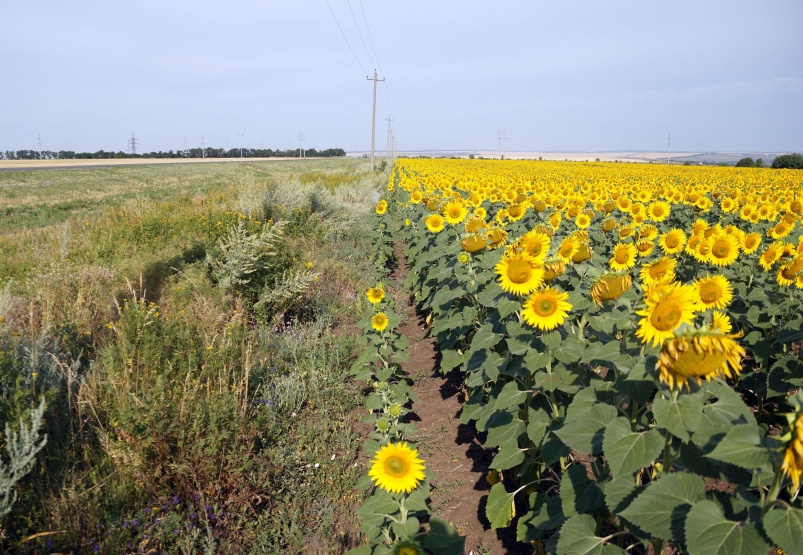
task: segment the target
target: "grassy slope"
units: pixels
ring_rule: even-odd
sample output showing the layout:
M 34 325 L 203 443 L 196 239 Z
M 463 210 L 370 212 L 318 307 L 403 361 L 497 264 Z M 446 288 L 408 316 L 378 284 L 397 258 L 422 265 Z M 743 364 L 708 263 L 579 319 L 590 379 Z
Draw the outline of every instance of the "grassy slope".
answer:
M 357 435 L 347 415 L 359 399 L 359 391 L 345 379 L 354 339 L 332 330 L 360 316 L 360 294 L 371 274 L 366 258 L 370 214 L 385 178 L 368 174 L 364 163 L 342 160 L 273 164 L 245 163 L 0 173 L 0 317 L 0 379 L 7 394 L 0 404 L 0 416 L 14 422 L 47 390 L 49 443 L 33 472 L 19 484 L 20 498 L 3 521 L 2 548 L 19 551 L 134 552 L 140 547 L 183 553 L 211 547 L 220 552 L 340 552 L 353 541 L 342 526 L 355 499 Z M 285 267 L 318 272 L 320 277 L 298 298 L 257 314 L 249 290 L 225 290 L 211 281 L 205 260 L 228 228 L 241 221 L 255 234 L 269 218 L 289 220 L 279 253 Z M 53 529 L 65 531 L 18 545 L 19 539 Z M 33 349 L 54 357 L 25 357 Z

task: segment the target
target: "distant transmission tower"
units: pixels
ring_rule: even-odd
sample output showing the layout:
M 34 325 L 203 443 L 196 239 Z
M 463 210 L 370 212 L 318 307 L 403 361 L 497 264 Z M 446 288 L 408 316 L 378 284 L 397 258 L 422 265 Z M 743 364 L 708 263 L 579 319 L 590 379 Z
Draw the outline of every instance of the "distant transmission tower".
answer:
M 137 142 L 134 133 L 132 133 L 132 136 L 130 140 L 129 138 L 129 148 L 130 152 L 133 156 L 137 154 Z
M 184 157 L 187 157 L 188 153 L 186 136 L 184 136 L 183 140 L 183 144 L 184 148 L 183 153 Z
M 42 150 L 41 135 L 38 135 L 38 145 L 39 155 L 39 159 L 43 159 Z
M 502 160 L 506 155 L 506 141 L 508 137 L 506 129 L 500 129 L 497 137 L 499 141 L 499 155 Z M 504 150 L 502 149 L 504 144 Z
M 671 148 L 671 132 L 669 132 L 668 139 L 667 161 L 667 164 L 669 164 Z
M 386 119 L 388 123 L 387 134 L 386 156 L 385 157 L 386 161 L 389 161 L 391 150 L 392 125 L 392 121 L 394 121 L 389 115 Z
M 304 132 L 300 132 L 298 136 L 300 146 L 299 149 L 299 156 L 300 158 L 304 158 L 305 156 L 303 143 L 307 140 Z
M 202 135 L 201 140 L 202 158 L 206 159 L 205 158 L 205 148 L 204 135 Z

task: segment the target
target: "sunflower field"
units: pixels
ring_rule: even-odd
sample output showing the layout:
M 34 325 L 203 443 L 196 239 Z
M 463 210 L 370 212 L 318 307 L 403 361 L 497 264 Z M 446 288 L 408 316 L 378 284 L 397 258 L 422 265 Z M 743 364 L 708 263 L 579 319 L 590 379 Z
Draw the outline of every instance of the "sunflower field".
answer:
M 515 527 L 518 541 L 534 544 L 537 553 L 687 552 L 691 554 L 765 554 L 774 548 L 801 554 L 803 503 L 799 496 L 803 466 L 803 204 L 803 171 L 789 170 L 537 162 L 533 161 L 398 160 L 380 209 L 395 222 L 411 269 L 407 280 L 441 350 L 441 372 L 461 371 L 466 395 L 460 421 L 476 426 L 487 448 L 495 448 L 485 515 L 493 528 Z

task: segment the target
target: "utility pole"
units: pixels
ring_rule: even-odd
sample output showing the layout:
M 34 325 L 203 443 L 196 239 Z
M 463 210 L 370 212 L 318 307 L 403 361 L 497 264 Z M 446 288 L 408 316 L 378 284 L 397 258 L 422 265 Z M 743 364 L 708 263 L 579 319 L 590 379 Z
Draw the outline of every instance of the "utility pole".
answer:
M 667 164 L 669 164 L 670 155 L 671 147 L 671 132 L 669 132 L 668 139 L 667 161 Z
M 391 128 L 393 119 L 389 116 L 385 118 L 388 122 L 387 135 L 386 155 L 385 157 L 388 162 L 391 157 L 390 153 L 391 149 Z
M 183 153 L 184 157 L 187 157 L 187 143 L 186 136 L 184 136 L 183 139 L 183 144 L 184 148 Z
M 371 157 L 371 171 L 374 171 L 375 165 L 375 126 L 376 104 L 376 87 L 377 81 L 385 82 L 385 79 L 377 79 L 377 73 L 375 69 L 373 77 L 374 78 L 366 77 L 367 80 L 373 80 L 373 100 L 372 123 Z
M 136 149 L 137 146 L 135 137 L 134 133 L 132 133 L 132 137 L 129 141 L 129 145 L 130 151 L 132 155 L 136 155 L 137 154 Z
M 239 133 L 238 135 L 240 138 L 241 145 L 240 146 L 240 158 L 242 162 L 243 156 L 243 137 L 244 137 L 243 133 Z
M 499 141 L 499 153 L 500 159 L 504 159 L 506 155 L 506 141 L 508 137 L 506 129 L 505 130 L 499 129 L 497 137 Z M 504 143 L 504 152 L 502 146 Z
M 202 159 L 205 159 L 205 147 L 204 136 L 202 135 L 201 139 L 202 155 Z
M 41 159 L 43 158 L 42 154 L 42 150 L 41 135 L 38 135 L 38 143 L 39 159 Z
M 299 142 L 299 158 L 305 158 L 305 155 L 303 143 L 307 140 L 304 132 L 299 132 L 298 136 Z

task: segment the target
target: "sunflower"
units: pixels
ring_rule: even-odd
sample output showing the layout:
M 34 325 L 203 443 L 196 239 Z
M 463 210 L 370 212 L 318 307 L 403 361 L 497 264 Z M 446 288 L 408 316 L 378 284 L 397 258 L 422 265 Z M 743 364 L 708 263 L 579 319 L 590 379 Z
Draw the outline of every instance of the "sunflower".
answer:
M 739 243 L 737 238 L 732 235 L 725 233 L 720 233 L 713 237 L 710 246 L 710 250 L 708 260 L 716 266 L 730 266 L 737 259 L 739 252 Z
M 801 477 L 803 474 L 803 414 L 793 415 L 788 416 L 790 423 L 790 441 L 784 453 L 784 457 L 781 469 L 792 479 L 793 485 L 796 490 L 800 487 Z
M 582 241 L 579 243 L 579 247 L 577 251 L 572 257 L 572 262 L 577 263 L 581 263 L 586 261 L 592 258 L 593 252 L 588 242 L 586 241 Z
M 468 214 L 468 210 L 465 206 L 464 200 L 451 200 L 442 207 L 442 213 L 447 223 L 453 226 L 458 224 L 465 220 Z
M 379 284 L 377 287 L 369 288 L 366 293 L 366 296 L 369 302 L 373 304 L 377 304 L 383 300 L 385 295 L 383 287 Z
M 728 315 L 722 312 L 714 310 L 711 316 L 711 322 L 709 329 L 713 330 L 717 330 L 723 333 L 731 333 L 732 329 L 732 323 Z
M 629 243 L 619 243 L 614 247 L 614 251 L 609 263 L 613 270 L 618 271 L 628 270 L 634 267 L 638 251 L 635 246 Z
M 647 239 L 641 239 L 636 242 L 636 247 L 639 257 L 643 257 L 648 256 L 652 253 L 655 247 L 655 243 L 651 240 Z
M 617 226 L 617 222 L 615 218 L 609 217 L 602 222 L 601 227 L 604 233 L 609 233 L 615 231 Z
M 476 233 L 483 229 L 487 227 L 484 217 L 477 216 L 477 212 L 475 211 L 474 215 L 473 215 L 467 219 L 465 225 L 465 229 L 467 233 Z
M 535 292 L 523 303 L 522 317 L 527 324 L 533 327 L 543 330 L 551 330 L 562 324 L 565 320 L 571 307 L 571 303 L 565 302 L 568 298 L 568 294 L 552 287 L 549 287 Z
M 420 189 L 416 189 L 418 190 L 413 191 L 410 196 L 410 202 L 417 204 L 421 202 L 423 198 L 423 194 Z
M 756 232 L 752 232 L 744 235 L 742 243 L 742 249 L 745 254 L 751 254 L 755 252 L 759 247 L 761 243 L 761 235 Z
M 643 265 L 640 275 L 641 279 L 644 284 L 651 285 L 656 283 L 673 281 L 675 277 L 675 270 L 677 263 L 676 259 L 664 256 L 660 259 L 652 263 Z
M 563 240 L 558 248 L 556 255 L 559 259 L 567 263 L 571 262 L 572 258 L 579 250 L 580 246 L 578 241 L 574 236 L 569 236 Z
M 632 286 L 632 278 L 629 274 L 623 273 L 609 273 L 602 276 L 595 282 L 591 289 L 591 296 L 595 303 L 602 306 L 605 301 L 613 300 L 618 298 Z
M 798 275 L 803 271 L 803 255 L 798 255 L 791 261 L 780 267 L 776 276 L 776 282 L 782 286 L 789 286 L 794 284 Z
M 563 261 L 556 259 L 551 259 L 544 262 L 544 282 L 548 283 L 566 272 L 566 265 Z
M 504 256 L 500 262 L 496 265 L 495 270 L 498 275 L 498 279 L 503 290 L 517 295 L 524 296 L 531 293 L 540 286 L 543 281 L 544 271 L 543 267 L 538 260 L 526 253 L 522 252 Z
M 472 235 L 467 237 L 461 241 L 461 246 L 463 250 L 469 253 L 474 253 L 480 251 L 486 247 L 488 243 L 485 238 L 480 235 Z
M 523 203 L 516 203 L 518 204 L 513 204 L 508 207 L 508 218 L 512 221 L 517 221 L 523 218 L 526 212 L 527 205 Z
M 741 373 L 741 360 L 745 355 L 745 351 L 734 339 L 737 335 L 728 334 L 715 330 L 696 329 L 686 334 L 673 337 L 663 344 L 656 368 L 660 373 L 659 379 L 672 389 L 687 386 L 688 379 L 707 380 L 717 376 L 732 377 Z
M 468 264 L 470 261 L 470 255 L 466 252 L 461 252 L 458 256 L 458 261 L 463 264 Z
M 539 231 L 531 230 L 523 236 L 517 243 L 526 253 L 541 261 L 545 259 L 548 253 L 551 238 L 546 234 Z
M 404 540 L 394 545 L 393 549 L 390 553 L 390 555 L 423 555 L 426 553 L 420 543 L 411 540 Z
M 695 281 L 693 286 L 700 300 L 700 309 L 705 310 L 713 308 L 718 309 L 724 309 L 729 305 L 733 298 L 733 290 L 730 282 L 724 275 L 715 275 L 702 278 Z
M 481 206 L 477 206 L 474 210 L 473 213 L 473 217 L 479 218 L 484 220 L 487 216 L 487 212 L 485 208 Z
M 661 248 L 665 254 L 676 254 L 682 251 L 686 241 L 686 235 L 682 229 L 674 228 L 669 231 L 661 235 L 658 242 Z
M 438 233 L 444 230 L 445 226 L 444 224 L 445 222 L 444 218 L 440 214 L 434 213 L 426 217 L 425 224 L 428 230 L 433 233 Z
M 619 229 L 619 235 L 620 239 L 625 239 L 631 236 L 634 232 L 634 228 L 630 225 L 622 225 Z
M 388 326 L 389 320 L 386 314 L 380 311 L 371 318 L 371 322 L 372 328 L 376 331 L 380 333 L 384 331 Z
M 696 234 L 701 233 L 709 229 L 709 223 L 705 220 L 698 218 L 692 225 L 692 234 Z
M 639 228 L 635 237 L 639 240 L 645 239 L 648 240 L 654 240 L 658 235 L 658 229 L 652 224 L 647 224 Z
M 498 228 L 493 228 L 488 230 L 486 234 L 486 238 L 489 242 L 488 249 L 494 249 L 504 244 L 507 238 L 508 234 L 504 229 Z
M 794 227 L 794 222 L 790 225 L 782 221 L 767 230 L 767 234 L 773 239 L 781 239 L 789 235 L 793 231 Z
M 783 243 L 776 241 L 768 246 L 765 252 L 759 257 L 759 263 L 765 271 L 770 271 L 774 265 L 780 258 L 783 252 Z
M 647 208 L 647 214 L 653 221 L 660 222 L 664 220 L 669 216 L 671 208 L 668 202 L 662 201 L 653 201 Z
M 638 316 L 642 316 L 636 334 L 645 343 L 652 342 L 654 346 L 659 346 L 673 335 L 674 331 L 684 324 L 691 325 L 697 305 L 695 290 L 690 286 L 674 283 L 648 286 L 645 291 L 645 300 L 646 308 L 635 312 Z
M 419 458 L 418 450 L 409 448 L 407 441 L 397 443 L 389 443 L 381 447 L 374 455 L 368 474 L 377 486 L 391 493 L 411 493 L 425 477 L 424 470 L 424 461 Z
M 585 229 L 589 227 L 591 222 L 591 218 L 588 214 L 584 213 L 579 213 L 575 219 L 575 224 L 578 229 Z

